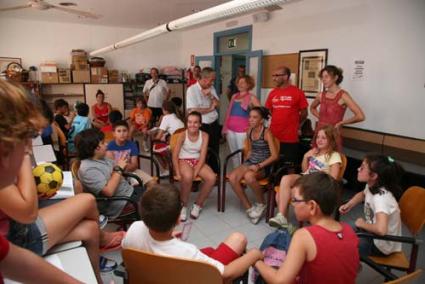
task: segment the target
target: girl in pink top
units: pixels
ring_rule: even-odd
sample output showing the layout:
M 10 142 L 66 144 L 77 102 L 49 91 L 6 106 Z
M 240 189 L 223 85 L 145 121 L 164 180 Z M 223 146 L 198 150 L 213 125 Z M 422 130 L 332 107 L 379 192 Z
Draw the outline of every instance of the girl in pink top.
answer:
M 231 153 L 235 151 L 243 148 L 243 144 L 246 137 L 246 132 L 249 127 L 249 109 L 255 106 L 260 106 L 260 103 L 257 97 L 249 92 L 255 87 L 254 79 L 248 75 L 243 75 L 237 80 L 237 85 L 239 92 L 232 96 L 227 109 L 224 123 L 222 133 L 226 138 Z M 241 160 L 240 155 L 233 156 L 233 164 L 234 168 L 240 165 Z
M 316 127 L 318 129 L 327 124 L 333 125 L 337 129 L 338 135 L 337 143 L 339 152 L 342 150 L 342 140 L 340 136 L 340 129 L 343 125 L 357 123 L 365 120 L 365 116 L 362 110 L 352 98 L 347 91 L 341 89 L 339 85 L 343 80 L 342 70 L 332 65 L 328 65 L 320 71 L 320 77 L 325 87 L 325 91 L 317 95 L 310 107 L 310 111 L 318 120 Z M 347 106 L 354 115 L 354 116 L 344 120 L 344 117 Z M 320 110 L 316 109 L 320 104 Z

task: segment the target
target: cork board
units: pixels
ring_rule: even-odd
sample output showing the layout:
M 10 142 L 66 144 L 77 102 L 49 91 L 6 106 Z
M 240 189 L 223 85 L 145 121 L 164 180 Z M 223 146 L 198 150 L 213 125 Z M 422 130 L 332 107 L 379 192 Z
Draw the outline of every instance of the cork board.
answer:
M 276 68 L 283 65 L 289 67 L 291 70 L 292 74 L 296 74 L 296 80 L 298 79 L 298 75 L 299 53 L 290 53 L 288 54 L 271 55 L 263 56 L 263 69 L 262 88 L 273 88 L 274 86 L 272 79 L 272 74 L 274 74 Z M 293 84 L 297 85 L 297 80 Z M 294 78 L 290 78 L 293 80 Z

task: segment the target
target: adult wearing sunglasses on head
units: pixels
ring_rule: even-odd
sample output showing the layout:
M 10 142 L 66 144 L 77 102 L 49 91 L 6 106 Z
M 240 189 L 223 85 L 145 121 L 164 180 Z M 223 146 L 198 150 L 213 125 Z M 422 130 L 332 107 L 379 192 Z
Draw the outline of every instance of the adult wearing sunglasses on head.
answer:
M 304 92 L 295 86 L 291 84 L 290 79 L 291 70 L 287 67 L 283 66 L 276 69 L 273 75 L 273 82 L 275 83 L 275 87 L 270 93 L 264 106 L 269 109 L 271 113 L 271 120 L 270 129 L 273 135 L 279 139 L 280 143 L 280 154 L 285 162 L 291 162 L 298 165 L 300 160 L 299 153 L 298 132 L 300 121 L 306 120 L 308 112 L 307 110 L 308 104 Z

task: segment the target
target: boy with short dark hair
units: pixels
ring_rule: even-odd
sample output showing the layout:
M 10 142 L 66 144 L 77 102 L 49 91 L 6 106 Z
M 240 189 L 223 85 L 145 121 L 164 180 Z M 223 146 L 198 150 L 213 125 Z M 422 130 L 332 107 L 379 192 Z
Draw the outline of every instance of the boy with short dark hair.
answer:
M 117 121 L 113 124 L 113 135 L 114 139 L 108 143 L 107 148 L 106 157 L 107 157 L 113 160 L 117 163 L 121 158 L 127 159 L 128 165 L 123 169 L 128 172 L 133 172 L 141 178 L 143 182 L 147 189 L 150 189 L 157 182 L 151 176 L 139 169 L 138 164 L 138 155 L 139 151 L 135 142 L 129 140 L 129 127 L 126 121 L 121 120 Z
M 75 153 L 76 151 L 75 145 L 74 143 L 74 139 L 76 135 L 86 129 L 87 129 L 91 128 L 91 124 L 90 120 L 88 116 L 89 112 L 89 107 L 87 104 L 83 103 L 78 103 L 80 104 L 76 105 L 77 115 L 74 119 L 72 123 L 71 129 L 69 130 L 68 137 L 68 152 L 71 153 Z
M 141 215 L 142 221 L 134 222 L 130 227 L 122 243 L 122 248 L 131 248 L 138 249 L 156 254 L 184 258 L 206 262 L 216 267 L 220 272 L 224 279 L 234 279 L 241 275 L 248 270 L 250 266 L 258 260 L 262 259 L 262 253 L 257 249 L 251 249 L 247 253 L 243 254 L 246 248 L 247 242 L 246 237 L 240 233 L 233 233 L 222 243 L 216 248 L 206 248 L 199 250 L 195 245 L 185 242 L 173 237 L 173 230 L 179 224 L 181 207 L 180 194 L 175 185 L 167 184 L 154 185 L 152 190 L 146 192 L 143 197 L 141 203 Z
M 298 283 L 355 283 L 356 275 L 359 267 L 358 240 L 357 236 L 349 225 L 335 221 L 331 215 L 336 209 L 339 183 L 329 175 L 322 172 L 316 172 L 299 178 L 293 186 L 291 203 L 294 207 L 295 214 L 298 221 L 307 221 L 312 225 L 297 230 L 293 237 L 285 260 L 278 270 L 268 266 L 262 261 L 257 261 L 254 266 L 260 273 L 266 283 L 294 283 L 299 275 Z
M 63 133 L 67 136 L 69 131 L 71 127 L 71 124 L 66 121 L 68 120 L 64 117 L 69 114 L 69 106 L 68 102 L 63 99 L 58 99 L 54 101 L 55 114 L 54 119 L 59 126 Z
M 128 163 L 126 157 L 121 157 L 115 164 L 114 161 L 106 157 L 106 144 L 104 141 L 104 135 L 99 129 L 93 128 L 79 132 L 77 145 L 78 151 L 78 158 L 82 161 L 78 172 L 78 176 L 84 188 L 96 196 L 104 196 L 108 197 L 119 196 L 124 196 L 129 197 L 134 200 L 138 201 L 143 193 L 141 190 L 135 189 L 121 176 Z M 120 215 L 127 203 L 126 201 L 117 201 L 109 203 L 98 203 L 98 208 L 100 213 L 111 218 L 115 218 Z

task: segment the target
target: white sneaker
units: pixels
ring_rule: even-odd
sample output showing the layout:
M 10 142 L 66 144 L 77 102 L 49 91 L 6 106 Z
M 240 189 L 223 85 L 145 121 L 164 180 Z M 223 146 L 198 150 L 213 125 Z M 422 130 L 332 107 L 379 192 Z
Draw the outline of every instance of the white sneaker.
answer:
M 187 219 L 187 207 L 183 206 L 181 210 L 180 217 L 180 221 L 185 222 Z
M 203 208 L 199 206 L 195 203 L 194 203 L 191 210 L 190 215 L 191 218 L 193 219 L 197 219 L 199 216 L 202 209 Z
M 253 207 L 249 208 L 252 210 L 248 213 L 248 215 L 250 218 L 251 223 L 256 224 L 258 223 L 264 214 L 266 209 L 266 205 L 264 204 L 256 203 Z
M 287 219 L 284 215 L 279 212 L 275 216 L 269 219 L 269 225 L 273 227 L 280 228 L 288 228 L 289 224 Z
M 160 177 L 168 177 L 170 173 L 169 174 L 169 170 L 166 169 L 160 172 Z

